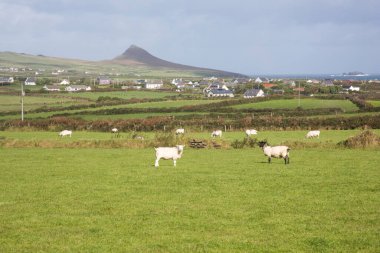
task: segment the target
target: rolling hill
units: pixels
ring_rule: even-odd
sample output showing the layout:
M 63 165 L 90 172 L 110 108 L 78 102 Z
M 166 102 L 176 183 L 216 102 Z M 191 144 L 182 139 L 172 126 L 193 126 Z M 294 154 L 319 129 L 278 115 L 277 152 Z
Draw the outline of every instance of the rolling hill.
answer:
M 128 77 L 133 77 L 137 76 L 142 77 L 203 77 L 207 76 L 228 77 L 245 77 L 242 74 L 219 70 L 191 66 L 174 63 L 164 60 L 152 55 L 147 51 L 137 46 L 132 45 L 122 54 L 110 60 L 98 61 L 91 61 L 53 57 L 38 55 L 37 56 L 28 54 L 9 52 L 0 52 L 0 71 L 9 68 L 14 67 L 30 69 L 44 69 L 48 71 L 60 68 L 64 69 L 74 74 L 80 75 L 86 72 L 95 75 L 104 74 L 111 75 L 116 74 Z

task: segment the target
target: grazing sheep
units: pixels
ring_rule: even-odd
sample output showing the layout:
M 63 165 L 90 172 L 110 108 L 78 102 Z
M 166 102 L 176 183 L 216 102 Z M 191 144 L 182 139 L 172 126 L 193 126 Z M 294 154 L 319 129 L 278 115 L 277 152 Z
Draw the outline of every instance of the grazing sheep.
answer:
M 211 137 L 222 137 L 222 130 L 216 130 L 212 132 Z
M 182 128 L 180 128 L 176 130 L 176 135 L 183 134 L 185 133 L 185 130 Z
M 245 132 L 248 138 L 250 135 L 257 135 L 257 130 L 253 129 L 247 129 Z
M 120 134 L 117 128 L 113 128 L 112 127 L 111 132 L 115 137 L 120 137 Z
M 155 167 L 159 167 L 159 160 L 162 158 L 168 160 L 168 159 L 172 159 L 175 167 L 176 165 L 176 160 L 180 158 L 181 158 L 184 149 L 184 145 L 178 145 L 175 147 L 161 147 L 155 148 L 156 152 L 156 154 Z
M 133 140 L 134 139 L 140 140 L 144 140 L 144 137 L 142 136 L 140 136 L 135 133 L 132 135 Z
M 271 163 L 271 159 L 272 157 L 277 158 L 284 158 L 285 162 L 285 164 L 289 164 L 290 161 L 289 157 L 289 153 L 290 149 L 288 146 L 272 146 L 274 147 L 268 146 L 268 145 L 266 141 L 261 141 L 260 143 L 259 141 L 259 146 L 263 149 L 264 155 L 268 157 L 268 162 Z
M 315 130 L 313 131 L 309 131 L 306 136 L 305 138 L 311 138 L 318 137 L 318 139 L 320 135 L 320 131 L 319 130 Z
M 71 138 L 72 134 L 72 131 L 70 130 L 64 130 L 60 132 L 59 135 L 59 136 L 63 137 L 66 136 L 70 136 Z

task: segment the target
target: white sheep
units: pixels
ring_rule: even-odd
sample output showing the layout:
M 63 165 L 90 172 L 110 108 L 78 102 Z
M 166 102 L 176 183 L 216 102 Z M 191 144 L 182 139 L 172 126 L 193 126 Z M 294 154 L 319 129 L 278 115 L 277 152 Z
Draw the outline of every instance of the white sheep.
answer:
M 59 136 L 63 137 L 66 136 L 70 136 L 71 138 L 72 134 L 72 131 L 70 130 L 64 130 L 60 132 L 59 135 Z
M 320 131 L 318 130 L 313 130 L 315 131 L 310 131 L 306 134 L 305 138 L 312 138 L 317 137 L 318 139 L 320 135 Z
M 216 130 L 212 132 L 211 137 L 222 137 L 222 130 Z
M 250 135 L 257 135 L 257 130 L 253 129 L 247 129 L 245 132 L 248 138 Z
M 185 130 L 182 128 L 180 128 L 176 130 L 176 135 L 183 134 L 185 133 Z
M 156 152 L 156 154 L 155 167 L 159 167 L 159 160 L 162 158 L 168 160 L 168 159 L 172 159 L 175 167 L 176 165 L 176 160 L 180 158 L 181 158 L 184 149 L 184 145 L 178 145 L 175 147 L 161 147 L 155 148 Z
M 277 158 L 284 158 L 285 162 L 285 164 L 289 164 L 290 160 L 289 158 L 289 154 L 290 148 L 287 146 L 274 146 L 272 147 L 268 145 L 266 141 L 261 141 L 260 143 L 259 141 L 259 146 L 263 149 L 264 155 L 268 157 L 268 162 L 271 163 L 271 159 L 272 157 Z
M 120 134 L 118 129 L 116 128 L 112 128 L 111 131 L 112 134 L 116 136 L 114 137 L 120 137 Z

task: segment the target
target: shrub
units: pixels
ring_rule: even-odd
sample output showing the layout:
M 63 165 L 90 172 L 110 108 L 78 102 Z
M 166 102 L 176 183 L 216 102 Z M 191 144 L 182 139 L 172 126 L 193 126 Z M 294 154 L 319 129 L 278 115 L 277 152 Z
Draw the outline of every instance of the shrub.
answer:
M 235 148 L 236 149 L 240 149 L 246 147 L 248 147 L 252 148 L 256 146 L 257 146 L 258 140 L 256 138 L 252 138 L 246 137 L 241 141 L 240 141 L 236 139 L 231 143 L 231 147 Z
M 351 137 L 346 140 L 339 143 L 338 144 L 338 145 L 349 148 L 370 148 L 379 147 L 380 145 L 380 137 L 371 131 L 370 130 L 366 130 L 353 137 Z

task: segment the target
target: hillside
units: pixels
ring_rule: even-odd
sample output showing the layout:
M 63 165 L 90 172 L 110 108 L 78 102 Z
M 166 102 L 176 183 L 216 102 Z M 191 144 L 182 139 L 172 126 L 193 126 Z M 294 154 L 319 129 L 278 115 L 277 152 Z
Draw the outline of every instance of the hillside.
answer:
M 94 75 L 102 74 L 124 76 L 130 78 L 138 76 L 141 77 L 203 77 L 207 76 L 230 77 L 242 77 L 242 74 L 212 69 L 189 66 L 166 61 L 152 55 L 145 50 L 133 45 L 122 54 L 110 60 L 98 61 L 91 61 L 76 59 L 71 59 L 54 57 L 39 55 L 37 56 L 23 53 L 5 52 L 0 52 L 0 74 L 5 75 L 8 68 L 23 68 L 36 70 L 41 69 L 46 70 L 46 75 L 56 69 L 64 69 L 74 75 L 83 75 L 85 72 Z
M 147 51 L 135 45 L 131 45 L 122 55 L 118 56 L 111 61 L 112 62 L 129 66 L 134 66 L 138 65 L 143 66 L 147 66 L 153 68 L 160 68 L 175 69 L 183 71 L 193 71 L 202 75 L 207 73 L 211 73 L 215 76 L 228 77 L 240 77 L 244 75 L 240 75 L 242 74 L 218 70 L 191 66 L 175 63 L 164 60 L 152 55 Z

